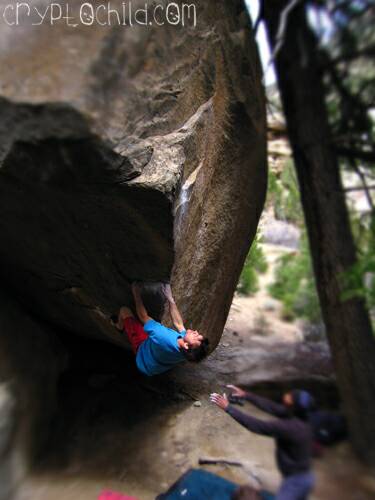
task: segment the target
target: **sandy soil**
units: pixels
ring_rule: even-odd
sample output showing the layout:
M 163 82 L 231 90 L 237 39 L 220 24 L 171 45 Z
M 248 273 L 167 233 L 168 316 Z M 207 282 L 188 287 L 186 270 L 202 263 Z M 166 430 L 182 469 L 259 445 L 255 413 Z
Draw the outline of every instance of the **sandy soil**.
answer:
M 302 342 L 299 323 L 285 323 L 280 317 L 280 304 L 270 300 L 266 292 L 266 285 L 272 277 L 272 267 L 262 279 L 260 291 L 254 298 L 235 297 L 221 343 L 213 354 L 198 367 L 181 366 L 172 373 L 148 380 L 137 373 L 133 359 L 112 346 L 105 345 L 85 364 L 81 359 L 62 382 L 60 398 L 61 411 L 51 427 L 51 439 L 39 465 L 18 487 L 16 500 L 94 500 L 103 489 L 112 489 L 136 496 L 141 500 L 150 500 L 165 489 L 190 467 L 197 467 L 199 457 L 222 457 L 242 461 L 246 467 L 208 466 L 209 470 L 241 483 L 254 481 L 253 474 L 257 475 L 266 489 L 276 490 L 280 479 L 275 467 L 272 439 L 253 435 L 208 401 L 210 392 L 223 390 L 226 383 L 243 384 L 276 395 L 285 387 L 308 386 L 323 403 L 337 403 L 328 349 L 324 342 L 311 344 Z M 312 498 L 318 500 L 366 500 L 375 497 L 375 481 L 369 470 L 360 465 L 353 456 L 346 442 L 327 453 L 314 463 L 318 484 Z M 269 258 L 275 260 L 280 253 L 280 248 L 269 248 Z M 248 405 L 245 410 L 262 417 L 261 412 Z

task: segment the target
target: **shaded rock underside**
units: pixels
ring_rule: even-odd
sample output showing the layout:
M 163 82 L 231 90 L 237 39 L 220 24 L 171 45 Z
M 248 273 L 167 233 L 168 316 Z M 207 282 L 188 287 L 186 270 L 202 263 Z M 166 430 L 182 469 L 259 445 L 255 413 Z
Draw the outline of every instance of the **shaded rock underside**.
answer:
M 4 243 L 0 250 L 0 273 L 7 290 L 35 315 L 60 328 L 91 336 L 104 336 L 122 344 L 123 339 L 109 324 L 108 318 L 120 305 L 130 303 L 129 283 L 135 279 L 151 281 L 172 280 L 178 303 L 188 324 L 204 331 L 215 345 L 220 338 L 241 267 L 255 232 L 263 204 L 266 186 L 265 151 L 265 116 L 260 67 L 247 13 L 242 2 L 197 2 L 197 26 L 132 27 L 95 25 L 69 28 L 64 23 L 31 27 L 32 19 L 23 18 L 15 38 L 15 30 L 4 30 L 0 58 L 2 69 L 0 80 L 2 122 L 0 130 L 0 228 Z

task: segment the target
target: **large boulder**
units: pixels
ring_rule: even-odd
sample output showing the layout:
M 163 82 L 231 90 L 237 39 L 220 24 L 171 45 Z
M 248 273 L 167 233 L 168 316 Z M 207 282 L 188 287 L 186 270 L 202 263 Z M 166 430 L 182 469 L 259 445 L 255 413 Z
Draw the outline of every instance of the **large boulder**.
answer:
M 69 16 L 78 20 L 75 28 L 64 19 L 50 23 L 50 1 L 38 2 L 39 10 L 47 13 L 42 24 L 36 11 L 20 8 L 16 24 L 16 1 L 2 18 L 0 53 L 0 108 L 2 118 L 0 128 L 0 272 L 3 284 L 34 316 L 76 333 L 107 338 L 122 344 L 122 338 L 111 325 L 108 317 L 123 304 L 130 303 L 129 285 L 132 280 L 161 281 L 172 279 L 176 297 L 188 324 L 205 332 L 215 346 L 220 339 L 238 277 L 255 232 L 263 206 L 266 188 L 266 144 L 265 105 L 258 54 L 243 1 L 208 0 L 201 2 L 191 0 L 184 26 L 172 24 L 173 14 L 182 13 L 183 3 L 173 3 L 164 25 L 144 25 L 147 19 L 141 10 L 133 27 L 123 2 L 110 1 L 111 9 L 119 8 L 119 18 L 112 14 L 110 26 L 96 20 L 90 26 L 82 22 L 81 2 L 69 2 Z M 132 1 L 133 10 L 145 3 Z M 194 22 L 193 6 L 196 10 L 196 27 Z

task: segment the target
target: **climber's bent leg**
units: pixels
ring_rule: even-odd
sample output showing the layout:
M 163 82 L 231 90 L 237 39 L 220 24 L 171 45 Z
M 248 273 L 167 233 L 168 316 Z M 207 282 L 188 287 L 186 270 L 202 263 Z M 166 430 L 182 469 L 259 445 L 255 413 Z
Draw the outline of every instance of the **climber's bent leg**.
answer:
M 123 319 L 123 325 L 124 331 L 127 335 L 130 343 L 132 347 L 134 353 L 136 354 L 139 347 L 148 337 L 147 333 L 144 330 L 142 323 L 136 318 L 132 315 L 127 317 Z
M 122 320 L 124 320 L 129 317 L 134 317 L 133 313 L 132 313 L 131 309 L 125 306 L 120 307 L 119 316 Z

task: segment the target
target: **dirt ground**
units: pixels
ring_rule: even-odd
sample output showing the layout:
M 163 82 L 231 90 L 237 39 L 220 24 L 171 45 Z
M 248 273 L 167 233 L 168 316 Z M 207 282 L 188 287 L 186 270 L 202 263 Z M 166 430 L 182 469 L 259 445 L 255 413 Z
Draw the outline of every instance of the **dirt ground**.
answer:
M 324 405 L 337 406 L 337 397 L 328 349 L 324 342 L 306 343 L 301 341 L 300 325 L 285 323 L 280 316 L 280 304 L 269 299 L 265 288 L 271 277 L 272 268 L 262 280 L 260 290 L 254 298 L 235 297 L 221 343 L 212 355 L 198 367 L 182 365 L 171 373 L 150 379 L 143 377 L 136 371 L 133 358 L 114 347 L 104 344 L 85 360 L 80 359 L 60 384 L 60 410 L 51 428 L 51 437 L 48 448 L 44 450 L 37 468 L 19 484 L 15 500 L 95 500 L 102 489 L 112 489 L 146 500 L 152 500 L 190 467 L 197 467 L 199 458 L 211 456 L 242 461 L 244 468 L 225 466 L 205 466 L 211 471 L 240 483 L 252 482 L 257 475 L 264 488 L 274 491 L 281 480 L 275 468 L 273 443 L 271 439 L 253 435 L 208 401 L 210 392 L 225 390 L 226 383 L 240 384 L 277 397 L 285 387 L 307 386 Z M 342 443 L 314 462 L 318 485 L 311 498 L 315 500 L 367 500 L 375 497 L 375 480 L 373 475 L 355 459 L 347 443 Z M 244 410 L 258 416 L 265 416 L 248 404 Z M 268 253 L 276 259 L 279 249 L 270 248 Z

